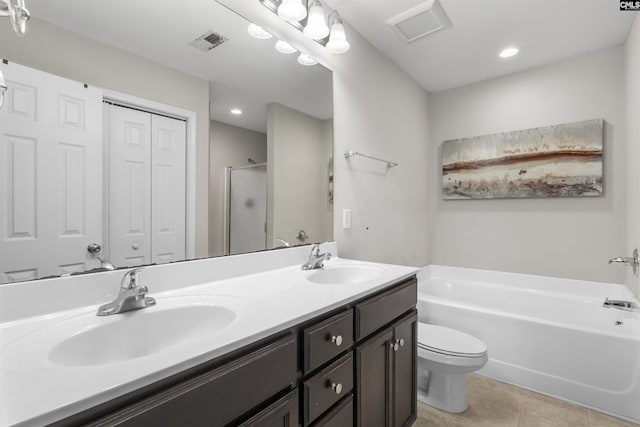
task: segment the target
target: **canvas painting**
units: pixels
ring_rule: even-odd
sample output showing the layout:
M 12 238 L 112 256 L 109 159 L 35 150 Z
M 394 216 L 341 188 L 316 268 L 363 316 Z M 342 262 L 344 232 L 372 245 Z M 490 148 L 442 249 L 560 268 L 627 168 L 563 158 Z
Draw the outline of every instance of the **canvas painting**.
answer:
M 552 126 L 446 141 L 442 145 L 442 193 L 444 199 L 480 199 L 503 198 L 555 197 L 600 196 L 603 192 L 603 168 L 602 164 L 604 120 L 597 119 Z

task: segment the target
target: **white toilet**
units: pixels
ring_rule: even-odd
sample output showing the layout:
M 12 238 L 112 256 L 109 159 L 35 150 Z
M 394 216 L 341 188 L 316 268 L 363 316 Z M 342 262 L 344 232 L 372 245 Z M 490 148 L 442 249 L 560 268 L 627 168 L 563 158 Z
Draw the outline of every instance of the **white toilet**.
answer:
M 464 412 L 468 407 L 466 374 L 482 368 L 488 362 L 487 347 L 482 341 L 468 334 L 452 329 L 440 326 L 422 323 L 418 323 L 418 399 L 423 402 L 441 410 L 453 413 Z

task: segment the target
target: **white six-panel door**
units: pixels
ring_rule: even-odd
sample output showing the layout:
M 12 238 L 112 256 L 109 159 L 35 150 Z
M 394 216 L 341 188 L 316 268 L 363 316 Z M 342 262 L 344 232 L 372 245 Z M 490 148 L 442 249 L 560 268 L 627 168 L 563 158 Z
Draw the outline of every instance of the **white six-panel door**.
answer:
M 185 259 L 185 203 L 186 127 L 183 121 L 115 105 L 108 105 L 109 135 L 109 167 L 110 171 L 109 188 L 109 250 L 111 262 L 118 266 L 132 266 L 153 263 L 163 263 Z
M 102 159 L 102 92 L 98 89 L 13 63 L 0 65 L 8 87 L 4 104 L 0 112 L 0 270 L 3 282 L 12 282 L 84 270 L 99 266 L 99 262 L 86 251 L 89 243 L 102 243 L 102 188 L 103 182 Z

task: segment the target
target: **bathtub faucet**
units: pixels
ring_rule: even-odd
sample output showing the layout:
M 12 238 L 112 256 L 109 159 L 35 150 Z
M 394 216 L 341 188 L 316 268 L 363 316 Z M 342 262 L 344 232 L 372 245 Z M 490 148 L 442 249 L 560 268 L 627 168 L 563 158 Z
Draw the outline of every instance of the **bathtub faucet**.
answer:
M 606 298 L 603 304 L 603 307 L 608 308 L 615 308 L 626 311 L 636 311 L 638 308 L 636 304 L 632 301 L 620 300 L 611 300 L 608 298 Z
M 621 264 L 631 266 L 634 274 L 637 274 L 638 267 L 640 264 L 640 260 L 638 250 L 634 249 L 632 257 L 619 257 L 613 258 L 609 260 L 609 264 Z

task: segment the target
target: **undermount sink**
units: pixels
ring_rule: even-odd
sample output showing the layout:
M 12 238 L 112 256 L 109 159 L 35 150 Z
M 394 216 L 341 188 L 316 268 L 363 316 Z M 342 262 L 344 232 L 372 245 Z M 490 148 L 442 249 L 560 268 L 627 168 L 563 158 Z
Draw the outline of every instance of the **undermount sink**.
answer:
M 314 270 L 305 278 L 313 283 L 322 284 L 331 284 L 335 285 L 346 284 L 354 284 L 376 279 L 382 276 L 386 271 L 383 267 L 365 264 L 346 264 L 326 265 L 321 269 Z
M 158 297 L 156 306 L 109 316 L 96 316 L 94 311 L 46 327 L 16 342 L 13 350 L 19 352 L 35 345 L 44 353 L 40 355 L 54 365 L 69 367 L 83 367 L 124 362 L 161 353 L 165 350 L 195 341 L 209 339 L 216 333 L 229 327 L 239 316 L 241 307 L 235 298 L 227 297 L 204 296 Z

